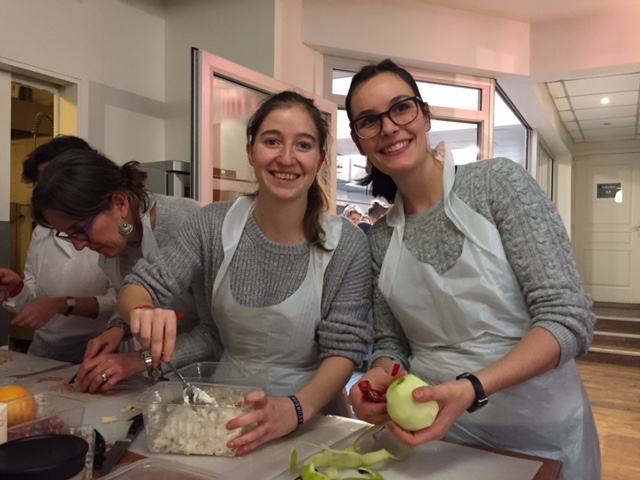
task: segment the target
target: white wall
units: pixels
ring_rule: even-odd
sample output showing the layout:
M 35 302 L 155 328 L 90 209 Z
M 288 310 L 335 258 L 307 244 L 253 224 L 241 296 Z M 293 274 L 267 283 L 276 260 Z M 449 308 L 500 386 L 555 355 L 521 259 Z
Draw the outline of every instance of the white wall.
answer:
M 191 153 L 190 139 L 191 133 L 191 48 L 196 47 L 269 76 L 273 76 L 274 56 L 274 0 L 191 0 L 167 2 L 166 19 L 166 87 L 167 91 L 166 152 L 170 159 L 189 160 Z
M 544 82 L 592 75 L 604 71 L 628 72 L 640 70 L 640 31 L 637 27 L 637 20 L 640 16 L 640 6 L 617 12 L 533 25 L 426 4 L 412 0 L 395 0 L 391 2 L 380 0 L 299 0 L 302 4 L 302 42 L 316 50 L 327 54 L 373 61 L 390 57 L 408 66 L 495 78 L 531 126 L 537 129 L 556 156 L 556 203 L 567 228 L 571 232 L 572 199 L 572 155 L 576 146 L 560 120 Z M 640 151 L 637 141 L 622 147 L 627 151 Z M 606 146 L 592 144 L 577 149 L 600 150 Z M 286 3 L 296 0 L 281 0 Z
M 304 44 L 302 39 L 303 31 L 303 5 L 301 0 L 275 0 L 275 34 L 274 57 L 274 78 L 296 86 L 306 91 L 315 93 L 316 95 L 323 96 L 322 76 L 323 72 L 323 56 L 320 52 L 313 49 Z
M 617 73 L 637 71 L 640 64 L 640 30 L 637 23 L 640 18 L 640 4 L 609 12 L 559 21 L 536 24 L 532 28 L 532 54 L 531 75 L 550 75 L 565 79 L 596 75 L 605 68 L 612 69 Z M 613 72 L 608 69 L 608 75 Z
M 415 65 L 454 72 L 472 74 L 493 71 L 524 75 L 528 75 L 530 60 L 530 28 L 528 24 L 436 6 L 410 0 L 351 0 L 347 2 L 340 0 L 303 0 L 303 43 L 324 52 L 347 57 L 355 55 L 364 60 L 390 57 L 410 66 Z
M 535 25 L 470 13 L 411 0 L 205 0 L 174 1 L 140 0 L 0 0 L 0 68 L 36 73 L 64 84 L 78 84 L 80 134 L 117 161 L 190 158 L 190 48 L 195 46 L 308 91 L 322 94 L 323 53 L 372 61 L 389 56 L 409 66 L 496 78 L 527 120 L 538 129 L 556 154 L 559 165 L 558 205 L 565 222 L 570 223 L 570 187 L 572 152 L 608 148 L 604 145 L 575 146 L 561 125 L 542 82 L 592 74 L 608 67 L 620 72 L 640 70 L 640 31 L 634 23 L 638 10 Z M 638 144 L 623 146 L 628 151 L 640 151 Z
M 39 76 L 60 84 L 78 83 L 78 92 L 80 135 L 119 163 L 132 159 L 144 162 L 164 159 L 165 73 L 164 46 L 164 3 L 153 0 L 137 0 L 133 2 L 121 0 L 55 0 L 0 0 L 0 69 L 17 71 L 30 75 Z

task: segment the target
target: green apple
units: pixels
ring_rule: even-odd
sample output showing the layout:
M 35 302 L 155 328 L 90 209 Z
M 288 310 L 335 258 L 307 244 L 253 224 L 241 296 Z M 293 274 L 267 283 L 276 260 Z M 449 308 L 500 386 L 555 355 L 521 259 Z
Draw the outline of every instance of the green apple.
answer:
M 386 392 L 387 406 L 387 410 L 392 420 L 403 428 L 408 431 L 414 431 L 423 429 L 432 425 L 439 411 L 439 404 L 435 401 L 430 401 L 425 403 L 419 402 L 414 399 L 412 394 L 415 389 L 420 387 L 429 386 L 429 384 L 413 374 L 409 374 L 396 380 L 390 386 Z

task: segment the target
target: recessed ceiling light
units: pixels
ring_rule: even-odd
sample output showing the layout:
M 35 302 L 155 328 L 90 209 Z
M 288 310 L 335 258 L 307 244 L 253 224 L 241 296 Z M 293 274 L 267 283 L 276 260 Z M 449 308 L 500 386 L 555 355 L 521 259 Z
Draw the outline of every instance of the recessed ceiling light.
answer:
M 607 97 L 603 97 L 600 101 L 601 104 L 605 105 L 610 103 L 610 99 Z

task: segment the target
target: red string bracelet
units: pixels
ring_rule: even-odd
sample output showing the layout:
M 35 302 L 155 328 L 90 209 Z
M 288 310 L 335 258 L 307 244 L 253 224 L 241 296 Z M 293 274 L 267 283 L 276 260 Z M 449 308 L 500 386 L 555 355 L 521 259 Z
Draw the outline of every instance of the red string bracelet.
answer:
M 139 309 L 155 309 L 156 307 L 152 305 L 139 305 L 134 308 L 134 310 Z

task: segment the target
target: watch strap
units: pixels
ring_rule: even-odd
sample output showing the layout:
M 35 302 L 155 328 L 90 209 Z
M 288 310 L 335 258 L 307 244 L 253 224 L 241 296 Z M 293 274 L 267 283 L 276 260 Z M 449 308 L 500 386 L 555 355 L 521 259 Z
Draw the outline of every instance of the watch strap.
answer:
M 160 378 L 162 376 L 162 372 L 156 367 L 153 364 L 151 353 L 149 349 L 145 349 L 140 351 L 140 357 L 145 363 L 147 370 L 148 376 L 153 384 L 157 382 Z
M 126 323 L 122 322 L 124 323 L 115 323 L 107 327 L 107 330 L 110 330 L 112 328 L 121 328 L 123 331 L 125 340 L 126 339 L 130 337 L 131 337 L 131 333 L 130 326 Z
M 466 410 L 470 413 L 474 412 L 484 406 L 488 403 L 488 399 L 485 392 L 482 384 L 478 378 L 474 375 L 466 372 L 457 376 L 455 380 L 465 379 L 469 380 L 473 387 L 476 397 L 474 404 Z
M 76 301 L 74 297 L 68 296 L 66 299 L 67 310 L 63 315 L 68 316 L 72 314 L 74 310 L 76 305 Z

